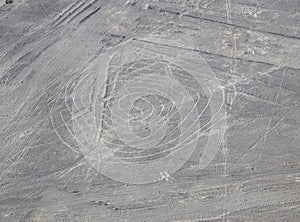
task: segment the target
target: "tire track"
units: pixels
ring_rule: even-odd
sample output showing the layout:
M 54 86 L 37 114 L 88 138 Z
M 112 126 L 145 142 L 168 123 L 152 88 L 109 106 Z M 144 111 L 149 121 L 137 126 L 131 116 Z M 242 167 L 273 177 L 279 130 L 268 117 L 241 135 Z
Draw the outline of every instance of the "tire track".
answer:
M 91 17 L 98 12 L 101 8 L 100 6 L 99 8 L 98 8 L 89 14 L 81 20 L 80 20 L 78 24 L 81 24 Z
M 20 38 L 13 43 L 15 44 L 13 44 L 3 51 L 0 55 L 0 60 L 4 58 L 8 53 L 26 38 L 38 31 L 42 29 L 44 27 L 50 24 L 54 21 L 65 15 L 64 14 L 69 10 L 69 9 L 73 7 L 73 4 L 68 6 L 58 15 L 57 14 L 53 14 L 49 16 L 43 21 L 39 23 L 32 29 L 28 32 L 26 33 Z M 74 3 L 77 4 L 77 3 L 78 2 Z
M 72 7 L 65 13 L 67 15 L 65 16 L 61 16 L 58 20 L 54 25 L 54 27 L 56 27 L 63 24 L 64 22 L 65 21 L 73 15 L 76 11 L 80 9 L 83 4 L 84 6 L 84 2 L 79 2 Z M 63 19 L 60 19 L 61 18 Z
M 67 21 L 66 20 L 66 24 L 68 24 L 72 22 L 74 20 L 79 16 L 85 12 L 94 5 L 97 1 L 98 0 L 93 0 L 80 11 Z

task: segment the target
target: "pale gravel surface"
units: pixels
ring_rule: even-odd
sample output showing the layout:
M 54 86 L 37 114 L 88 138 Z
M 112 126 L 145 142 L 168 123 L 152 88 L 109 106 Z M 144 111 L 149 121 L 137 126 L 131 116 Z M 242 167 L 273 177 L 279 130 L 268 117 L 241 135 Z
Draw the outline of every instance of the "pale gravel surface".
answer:
M 0 213 L 0 221 L 142 221 L 277 221 L 298 222 L 300 217 L 300 52 L 300 2 L 296 0 L 201 0 L 133 0 L 129 1 L 99 0 L 76 1 L 72 0 L 16 0 L 11 4 L 0 4 Z

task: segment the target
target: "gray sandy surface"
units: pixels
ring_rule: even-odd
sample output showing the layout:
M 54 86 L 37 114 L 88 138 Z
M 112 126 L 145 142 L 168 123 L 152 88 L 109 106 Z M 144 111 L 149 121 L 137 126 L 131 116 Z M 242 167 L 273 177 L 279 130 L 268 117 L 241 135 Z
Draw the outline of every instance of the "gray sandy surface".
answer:
M 0 206 L 0 222 L 23 221 L 114 221 L 246 221 L 299 222 L 300 216 L 300 0 L 294 0 L 132 0 L 128 1 L 106 0 L 88 0 L 84 1 L 66 0 L 15 0 L 10 4 L 0 1 Z

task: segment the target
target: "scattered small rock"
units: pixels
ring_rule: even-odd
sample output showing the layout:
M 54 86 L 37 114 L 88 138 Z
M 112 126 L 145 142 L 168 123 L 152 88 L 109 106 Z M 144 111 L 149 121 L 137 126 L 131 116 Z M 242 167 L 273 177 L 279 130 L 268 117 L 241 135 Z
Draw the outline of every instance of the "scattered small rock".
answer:
M 126 2 L 126 5 L 131 5 L 132 6 L 136 5 L 137 2 L 134 0 L 130 0 Z
M 144 7 L 145 10 L 150 9 L 154 9 L 156 8 L 152 5 L 146 4 Z

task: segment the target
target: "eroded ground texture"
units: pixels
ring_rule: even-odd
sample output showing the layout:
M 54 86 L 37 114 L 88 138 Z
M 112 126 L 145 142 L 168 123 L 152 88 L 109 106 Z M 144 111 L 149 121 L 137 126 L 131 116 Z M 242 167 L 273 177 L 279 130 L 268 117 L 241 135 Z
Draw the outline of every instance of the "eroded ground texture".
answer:
M 133 0 L 129 1 L 107 0 L 88 0 L 84 1 L 68 0 L 14 0 L 11 4 L 1 0 L 0 15 L 0 221 L 40 221 L 129 221 L 247 221 L 298 222 L 300 218 L 300 79 L 300 0 Z

